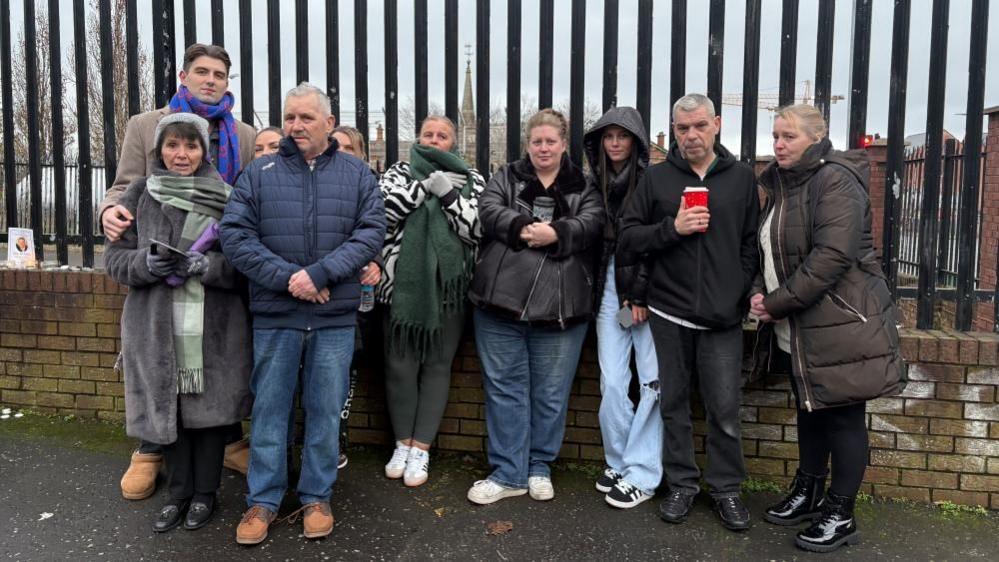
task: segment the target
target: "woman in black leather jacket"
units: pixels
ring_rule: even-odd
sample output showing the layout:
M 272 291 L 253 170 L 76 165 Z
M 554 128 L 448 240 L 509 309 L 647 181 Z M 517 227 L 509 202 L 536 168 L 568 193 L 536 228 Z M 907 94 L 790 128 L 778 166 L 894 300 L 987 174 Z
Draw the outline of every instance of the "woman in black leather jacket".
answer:
M 599 258 L 599 241 L 605 220 L 601 194 L 586 181 L 580 168 L 566 157 L 568 124 L 562 113 L 546 108 L 532 117 L 527 124 L 528 156 L 502 168 L 494 175 L 478 201 L 483 240 L 469 296 L 474 306 L 475 340 L 484 375 L 489 460 L 493 471 L 487 479 L 476 482 L 468 492 L 470 502 L 486 504 L 530 491 L 531 498 L 542 501 L 554 498 L 549 465 L 559 452 L 563 436 L 569 394 L 593 307 L 594 268 Z

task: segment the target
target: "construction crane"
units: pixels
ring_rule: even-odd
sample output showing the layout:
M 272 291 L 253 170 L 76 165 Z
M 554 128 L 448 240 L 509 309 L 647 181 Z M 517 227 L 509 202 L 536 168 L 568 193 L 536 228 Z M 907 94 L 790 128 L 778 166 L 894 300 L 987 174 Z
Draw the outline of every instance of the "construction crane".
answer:
M 779 98 L 779 94 L 773 93 L 760 93 L 757 97 L 757 105 L 759 109 L 764 109 L 772 113 L 780 107 Z M 798 84 L 803 86 L 801 91 L 795 94 L 794 103 L 814 104 L 815 99 L 812 92 L 811 81 L 805 80 Z M 722 105 L 739 106 L 743 106 L 743 94 L 722 94 Z M 830 95 L 829 100 L 830 104 L 834 104 L 846 98 L 841 95 Z

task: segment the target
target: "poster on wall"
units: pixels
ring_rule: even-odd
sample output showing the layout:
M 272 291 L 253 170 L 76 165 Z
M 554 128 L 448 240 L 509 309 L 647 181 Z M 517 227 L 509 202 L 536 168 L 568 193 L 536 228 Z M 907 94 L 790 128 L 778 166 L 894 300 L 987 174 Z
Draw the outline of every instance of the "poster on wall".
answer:
M 30 229 L 18 228 L 10 228 L 8 231 L 8 253 L 7 258 L 8 266 L 12 268 L 34 268 L 36 265 L 36 261 L 33 238 L 33 231 Z

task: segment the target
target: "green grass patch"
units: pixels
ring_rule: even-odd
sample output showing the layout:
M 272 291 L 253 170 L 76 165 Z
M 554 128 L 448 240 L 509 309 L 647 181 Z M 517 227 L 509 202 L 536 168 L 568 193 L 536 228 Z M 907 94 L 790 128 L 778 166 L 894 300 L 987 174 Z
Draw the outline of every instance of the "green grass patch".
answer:
M 990 515 L 988 510 L 982 506 L 970 506 L 958 504 L 948 501 L 935 502 L 936 507 L 943 516 L 948 517 L 960 517 L 964 516 L 987 517 Z
M 118 455 L 128 455 L 135 446 L 134 441 L 125 435 L 124 427 L 118 423 L 81 419 L 74 416 L 50 416 L 24 411 L 24 417 L 12 418 L 0 421 L 0 437 L 19 440 L 45 440 L 61 446 Z
M 753 493 L 768 492 L 779 493 L 785 490 L 780 485 L 774 482 L 755 479 L 753 478 L 748 478 L 742 482 L 742 491 L 748 493 Z

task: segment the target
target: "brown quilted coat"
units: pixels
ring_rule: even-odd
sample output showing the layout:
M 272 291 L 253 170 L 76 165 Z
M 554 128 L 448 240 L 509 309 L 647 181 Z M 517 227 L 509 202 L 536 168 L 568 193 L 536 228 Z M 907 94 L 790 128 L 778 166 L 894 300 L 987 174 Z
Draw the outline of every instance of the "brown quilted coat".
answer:
M 774 209 L 770 233 L 779 288 L 765 296 L 764 305 L 774 319 L 788 318 L 791 330 L 791 364 L 800 407 L 809 410 L 845 405 L 899 393 L 906 370 L 899 352 L 898 316 L 873 246 L 870 205 L 866 189 L 869 182 L 869 163 L 863 151 L 833 151 L 827 138 L 809 148 L 794 168 L 782 169 L 772 162 L 759 177 L 767 196 L 763 218 Z M 761 326 L 754 354 L 754 375 L 765 369 L 776 339 L 771 324 Z M 766 291 L 760 274 L 755 292 Z

